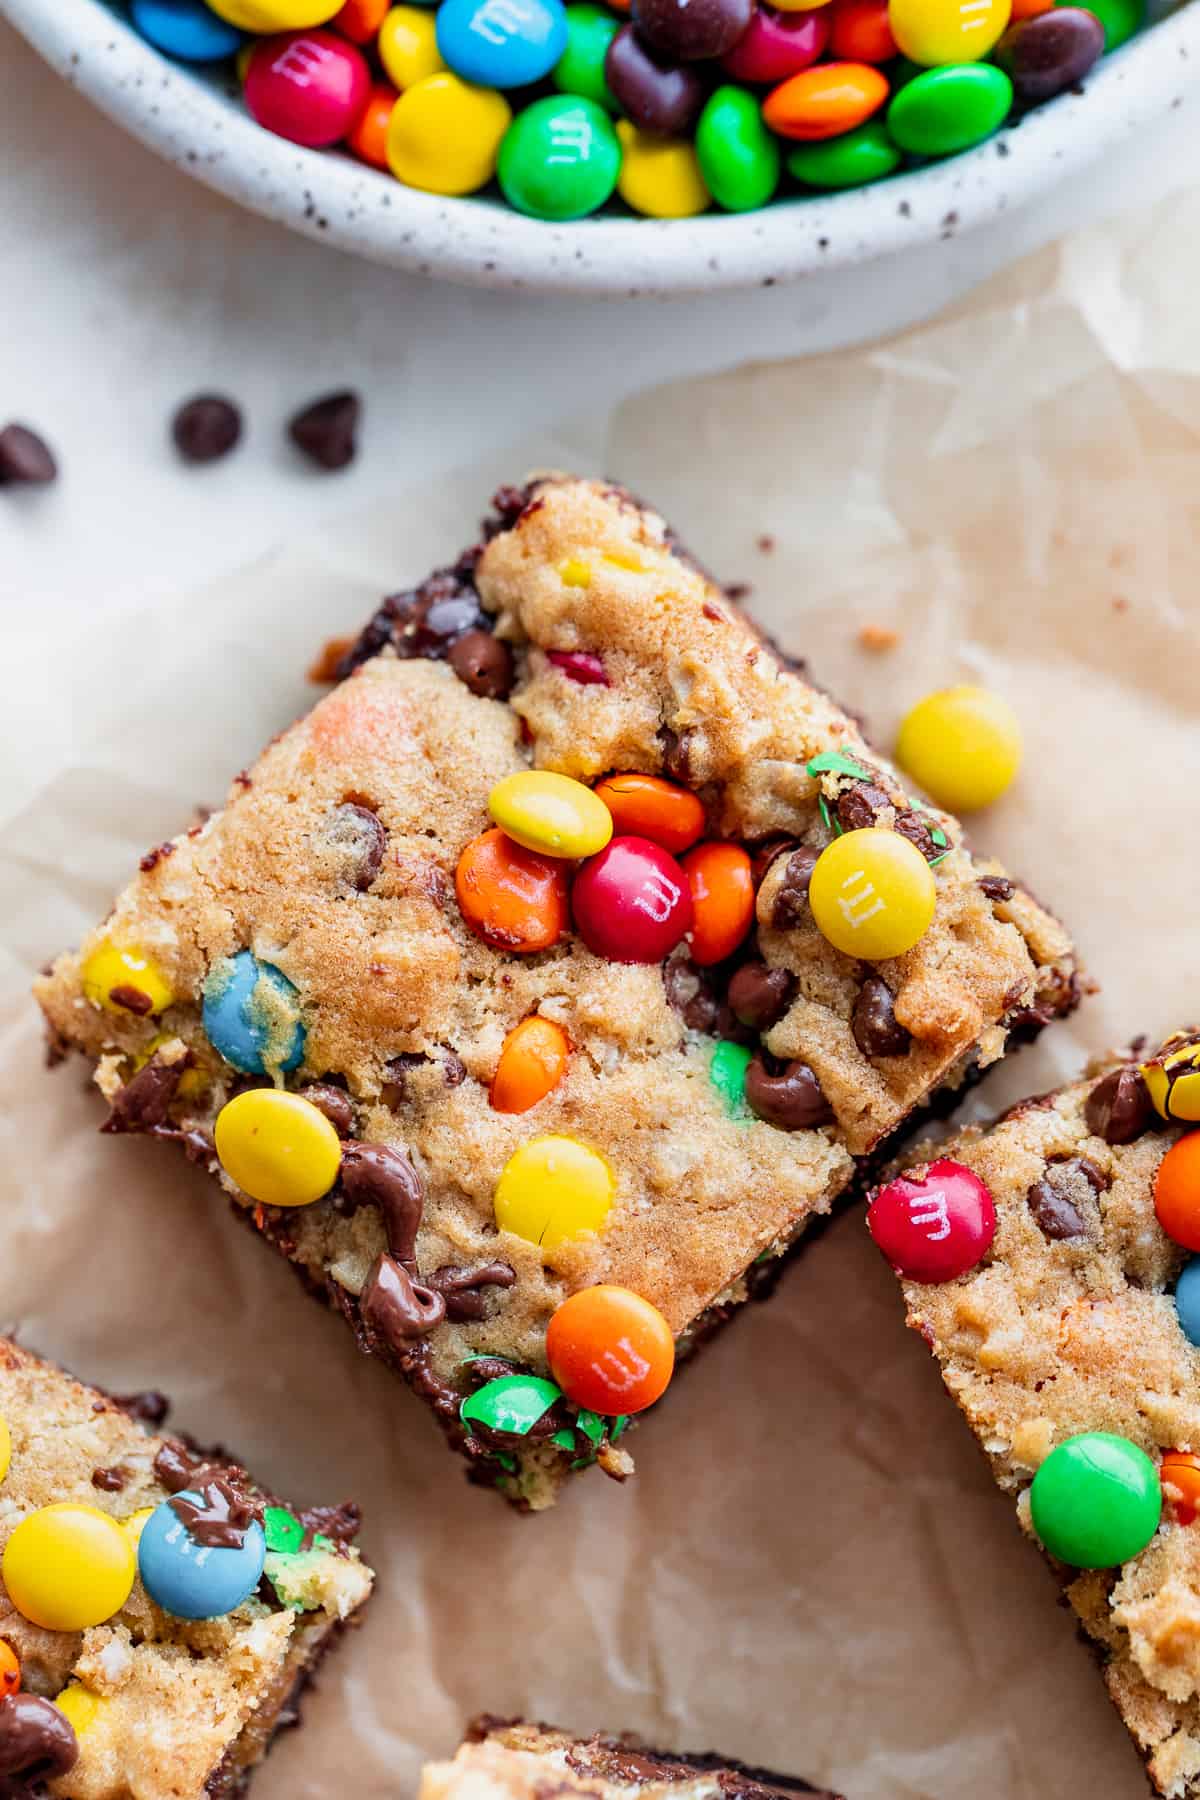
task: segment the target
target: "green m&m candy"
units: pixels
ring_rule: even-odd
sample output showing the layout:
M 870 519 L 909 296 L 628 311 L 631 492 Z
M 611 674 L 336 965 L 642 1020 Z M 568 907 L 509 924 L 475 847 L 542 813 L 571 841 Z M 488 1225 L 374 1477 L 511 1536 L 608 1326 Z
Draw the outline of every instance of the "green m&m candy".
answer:
M 1109 52 L 1121 46 L 1144 25 L 1146 14 L 1146 0 L 1097 0 L 1095 5 L 1089 1 L 1087 8 L 1100 22 L 1104 30 L 1105 52 Z M 1070 5 L 1072 0 L 1055 0 L 1055 5 Z
M 924 156 L 944 156 L 967 149 L 989 137 L 1006 118 L 1013 104 L 1013 89 L 1009 77 L 993 64 L 971 63 L 931 68 L 911 81 L 893 97 L 886 116 L 887 129 L 901 149 Z
M 751 211 L 766 204 L 772 198 L 779 181 L 781 163 L 779 144 L 763 122 L 759 101 L 747 89 L 725 84 L 714 91 L 703 108 L 695 131 L 695 150 L 703 178 L 717 203 L 727 211 Z
M 825 189 L 844 189 L 865 185 L 891 174 L 901 162 L 903 155 L 881 121 L 873 120 L 839 137 L 799 145 L 787 156 L 787 167 L 792 176 L 809 186 Z
M 621 163 L 621 147 L 607 113 L 596 102 L 580 97 L 554 95 L 535 102 L 513 120 L 500 145 L 497 174 L 504 196 L 515 209 L 539 219 L 559 221 L 581 218 L 602 206 L 615 189 Z
M 745 1097 L 746 1073 L 753 1054 L 749 1049 L 731 1040 L 723 1040 L 717 1044 L 710 1063 L 709 1078 L 712 1085 L 722 1097 L 729 1112 L 735 1115 L 748 1113 Z
M 605 77 L 605 61 L 609 46 L 621 27 L 621 21 L 605 8 L 585 0 L 578 0 L 565 8 L 567 31 L 567 46 L 551 74 L 553 84 L 563 92 L 588 99 L 615 113 L 620 110 Z
M 1038 1469 L 1029 1494 L 1033 1527 L 1045 1549 L 1060 1561 L 1079 1568 L 1095 1569 L 1119 1566 L 1140 1553 L 1152 1539 L 1160 1522 L 1162 1502 L 1159 1474 L 1152 1459 L 1128 1439 L 1107 1432 L 1088 1432 L 1069 1437 L 1053 1450 Z

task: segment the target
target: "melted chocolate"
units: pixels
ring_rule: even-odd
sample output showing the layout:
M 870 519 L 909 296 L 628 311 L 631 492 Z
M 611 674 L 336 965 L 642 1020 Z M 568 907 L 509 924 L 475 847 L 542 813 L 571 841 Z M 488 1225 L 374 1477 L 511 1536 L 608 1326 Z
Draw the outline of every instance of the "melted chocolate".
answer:
M 426 1286 L 445 1298 L 446 1316 L 454 1322 L 478 1321 L 485 1316 L 486 1300 L 483 1290 L 490 1287 L 510 1289 L 516 1281 L 515 1271 L 505 1262 L 495 1261 L 473 1270 L 457 1265 L 443 1265 L 426 1277 Z
M 365 1324 L 393 1348 L 424 1336 L 446 1317 L 447 1305 L 442 1294 L 415 1281 L 407 1268 L 393 1256 L 381 1254 L 374 1264 L 360 1299 L 360 1311 Z
M 196 1543 L 213 1548 L 242 1548 L 248 1527 L 258 1516 L 260 1505 L 235 1486 L 228 1473 L 205 1469 L 194 1476 L 188 1487 L 201 1496 L 196 1502 L 181 1493 L 170 1500 L 170 1506 Z
M 73 1768 L 78 1758 L 78 1744 L 75 1731 L 64 1713 L 50 1701 L 26 1692 L 20 1692 L 0 1700 L 0 1795 L 5 1800 L 24 1800 L 43 1783 L 59 1778 Z
M 390 1254 L 412 1277 L 416 1278 L 415 1244 L 423 1209 L 423 1195 L 419 1176 L 406 1156 L 389 1146 L 352 1143 L 345 1146 L 342 1154 L 340 1192 L 336 1203 L 342 1212 L 351 1214 L 365 1203 L 378 1207 L 383 1222 Z

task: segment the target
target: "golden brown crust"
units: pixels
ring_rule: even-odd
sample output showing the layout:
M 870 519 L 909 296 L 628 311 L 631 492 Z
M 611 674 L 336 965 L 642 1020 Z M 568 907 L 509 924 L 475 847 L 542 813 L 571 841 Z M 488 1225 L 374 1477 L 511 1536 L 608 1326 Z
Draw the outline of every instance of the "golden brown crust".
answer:
M 323 1584 L 323 1604 L 305 1613 L 267 1604 L 255 1596 L 224 1618 L 192 1624 L 162 1612 L 136 1580 L 129 1601 L 110 1621 L 82 1632 L 54 1632 L 35 1626 L 16 1611 L 0 1583 L 0 1636 L 10 1641 L 21 1661 L 23 1687 L 51 1699 L 78 1681 L 102 1702 L 79 1736 L 79 1759 L 71 1772 L 50 1785 L 59 1800 L 202 1800 L 207 1779 L 248 1733 L 272 1717 L 302 1675 L 321 1638 L 353 1614 L 369 1595 L 372 1576 L 355 1551 L 319 1557 L 331 1566 Z M 12 1435 L 12 1460 L 0 1490 L 0 1551 L 19 1522 L 36 1508 L 64 1501 L 88 1504 L 122 1521 L 164 1500 L 168 1492 L 154 1471 L 155 1456 L 168 1440 L 148 1432 L 118 1404 L 8 1341 L 0 1338 L 0 1411 Z M 117 1471 L 120 1487 L 97 1486 L 91 1477 L 97 1471 Z M 254 1747 L 265 1752 L 269 1732 Z
M 681 1023 L 658 967 L 609 964 L 571 938 L 537 957 L 497 956 L 465 928 L 453 896 L 453 872 L 464 845 L 487 825 L 487 793 L 499 778 L 532 762 L 588 778 L 616 769 L 674 770 L 704 797 L 712 830 L 756 843 L 777 833 L 816 845 L 827 839 L 818 801 L 836 802 L 839 777 L 806 773 L 817 753 L 844 746 L 887 785 L 883 825 L 907 804 L 899 778 L 865 746 L 854 722 L 770 652 L 716 587 L 674 550 L 662 521 L 603 485 L 562 479 L 539 485 L 516 523 L 483 548 L 473 578 L 517 660 L 509 704 L 471 694 L 444 662 L 402 661 L 384 647 L 280 738 L 232 789 L 226 808 L 141 871 L 79 955 L 62 956 L 36 990 L 56 1038 L 87 1051 L 111 1100 L 151 1046 L 194 1063 L 170 1115 L 199 1155 L 233 1078 L 203 1037 L 198 994 L 213 964 L 247 946 L 296 983 L 309 1035 L 300 1081 L 335 1073 L 351 1092 L 356 1137 L 408 1150 L 426 1194 L 416 1258 L 422 1270 L 506 1260 L 516 1284 L 489 1297 L 483 1321 L 442 1323 L 426 1340 L 435 1378 L 453 1382 L 465 1356 L 486 1350 L 543 1373 L 545 1324 L 565 1294 L 601 1279 L 636 1286 L 681 1334 L 766 1251 L 779 1251 L 850 1182 L 854 1158 L 872 1150 L 933 1094 L 1002 1054 L 1009 1019 L 1035 1007 L 1043 1018 L 1074 1003 L 1074 958 L 1063 928 L 1018 887 L 992 898 L 978 884 L 997 868 L 972 862 L 955 822 L 935 813 L 954 845 L 937 867 L 938 913 L 925 939 L 908 955 L 878 967 L 913 1043 L 907 1055 L 867 1058 L 850 1022 L 866 966 L 833 950 L 807 920 L 785 931 L 771 924 L 783 859 L 759 889 L 760 954 L 794 973 L 796 999 L 765 1040 L 770 1051 L 810 1063 L 836 1115 L 836 1126 L 788 1132 L 729 1112 L 708 1078 L 714 1039 Z M 606 1229 L 549 1254 L 494 1227 L 493 1195 L 500 1169 L 518 1144 L 543 1131 L 567 1132 L 600 1150 L 615 1171 L 618 1197 Z M 385 1240 L 377 1214 L 317 1204 L 287 1218 L 287 1251 L 317 1288 L 354 1303 Z M 506 1032 L 537 1010 L 563 1026 L 574 1049 L 565 1081 L 530 1113 L 511 1117 L 492 1110 L 487 1093 Z M 82 993 L 80 964 L 103 937 L 139 945 L 159 963 L 178 999 L 161 1021 L 101 1010 Z M 366 887 L 355 885 L 338 808 L 366 805 L 386 830 L 386 854 Z M 540 1449 L 516 1479 L 517 1497 L 542 1505 L 570 1459 Z M 546 653 L 577 648 L 601 655 L 609 686 L 572 683 Z M 393 1059 L 406 1058 L 401 1094 L 388 1072 Z

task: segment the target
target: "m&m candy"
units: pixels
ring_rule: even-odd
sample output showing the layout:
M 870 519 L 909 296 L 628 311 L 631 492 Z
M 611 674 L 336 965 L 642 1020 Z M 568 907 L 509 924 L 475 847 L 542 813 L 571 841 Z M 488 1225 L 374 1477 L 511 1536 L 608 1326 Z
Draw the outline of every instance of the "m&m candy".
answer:
M 999 696 L 977 686 L 963 685 L 929 694 L 908 712 L 901 726 L 896 749 L 897 760 L 934 801 L 952 811 L 971 811 L 991 804 L 1005 792 L 1019 771 L 1022 749 L 1021 727 L 1011 707 Z M 985 90 L 998 70 L 953 71 L 976 83 L 982 75 Z M 906 101 L 907 106 L 920 108 L 921 83 L 928 77 L 918 77 L 903 93 L 918 89 L 918 102 Z
M 1038 1469 L 1030 1490 L 1031 1522 L 1038 1537 L 1049 1554 L 1073 1567 L 1096 1569 L 1119 1566 L 1139 1554 L 1156 1534 L 1163 1509 L 1159 1473 L 1149 1456 L 1125 1437 L 1095 1430 L 1069 1437 L 1053 1449 Z
M 552 1316 L 546 1333 L 546 1356 L 552 1375 L 565 1394 L 579 1406 L 604 1415 L 636 1413 L 657 1402 L 671 1380 L 675 1357 L 674 1338 L 667 1320 L 653 1304 L 628 1288 L 603 1283 L 579 1291 L 560 1304 Z
M 877 1192 L 868 1208 L 867 1223 L 874 1242 L 901 1276 L 921 1283 L 934 1284 L 952 1280 L 972 1270 L 987 1253 L 996 1232 L 996 1214 L 991 1192 L 968 1167 L 947 1158 L 932 1162 L 922 1174 L 900 1175 Z
M 19 1690 L 21 1682 L 21 1669 L 19 1657 L 7 1639 L 0 1639 L 0 1697 L 5 1698 Z
M 78 1681 L 73 1681 L 55 1697 L 54 1706 L 68 1721 L 78 1739 L 95 1724 L 103 1708 L 110 1703 L 104 1698 Z
M 316 1106 L 299 1095 L 268 1088 L 248 1090 L 230 1100 L 219 1112 L 214 1127 L 214 1145 L 223 1169 L 246 1195 L 266 1205 L 287 1207 L 308 1205 L 328 1193 L 337 1179 L 341 1160 L 341 1144 L 334 1126 Z
M 256 47 L 247 67 L 244 88 L 246 103 L 255 118 L 275 134 L 307 147 L 329 146 L 347 138 L 365 108 L 371 85 L 370 69 L 357 47 L 328 31 L 306 31 L 268 39 Z
M 1011 0 L 887 0 L 891 32 L 900 51 L 913 62 L 927 67 L 968 63 L 988 55 L 1010 22 Z
M 334 29 L 360 45 L 367 45 L 376 39 L 383 22 L 389 10 L 390 0 L 345 0 L 331 21 Z
M 535 218 L 564 220 L 582 218 L 604 204 L 615 188 L 620 164 L 620 147 L 609 115 L 600 104 L 580 97 L 551 96 L 533 104 L 515 118 L 501 145 L 497 173 L 502 192 L 516 209 Z
M 1164 1502 L 1176 1522 L 1185 1526 L 1193 1524 L 1200 1510 L 1200 1454 L 1172 1451 L 1164 1454 L 1159 1471 Z
M 854 130 L 882 106 L 888 98 L 889 86 L 886 77 L 872 65 L 861 63 L 820 63 L 795 75 L 773 90 L 763 103 L 763 116 L 767 124 L 783 137 L 806 140 L 823 140 Z
M 516 1114 L 527 1111 L 556 1087 L 566 1070 L 570 1048 L 566 1032 L 554 1021 L 536 1014 L 521 1021 L 505 1038 L 490 1091 L 490 1103 L 497 1112 Z
M 436 14 L 437 44 L 447 66 L 465 80 L 496 89 L 526 86 L 549 75 L 567 47 L 568 35 L 565 10 L 560 0 L 443 0 Z
M 1164 1120 L 1200 1123 L 1200 1038 L 1194 1030 L 1173 1034 L 1154 1057 L 1140 1066 L 1140 1071 L 1155 1110 Z
M 142 1016 L 157 1016 L 173 1003 L 174 994 L 165 976 L 150 956 L 136 946 L 124 946 L 104 939 L 85 959 L 81 972 L 81 984 L 86 997 L 107 1011 Z
M 244 30 L 259 34 L 269 34 L 312 27 L 326 23 L 339 11 L 342 0 L 207 0 L 215 14 Z
M 602 800 L 579 781 L 550 771 L 528 770 L 509 775 L 492 787 L 487 804 L 492 818 L 510 838 L 527 849 L 557 858 L 580 859 L 601 851 L 614 832 L 612 816 Z M 561 103 L 553 99 L 550 104 L 556 107 Z
M 734 953 L 748 933 L 754 918 L 755 896 L 750 857 L 739 844 L 712 842 L 697 846 L 681 862 L 692 902 L 691 959 L 702 968 L 722 961 Z
M 703 803 L 690 791 L 661 777 L 638 773 L 624 773 L 608 777 L 598 783 L 594 791 L 611 813 L 616 833 L 646 838 L 678 857 L 700 839 L 706 827 Z
M 1178 1322 L 1185 1336 L 1193 1346 L 1200 1347 L 1200 1257 L 1194 1257 L 1186 1263 L 1177 1280 L 1173 1296 Z
M 919 941 L 931 924 L 936 906 L 936 882 L 925 858 L 907 838 L 887 829 L 873 827 L 847 832 L 833 840 L 820 854 L 812 872 L 807 896 L 814 920 L 823 936 L 840 951 L 874 962 L 903 955 Z
M 605 65 L 610 45 L 622 27 L 619 19 L 604 6 L 595 4 L 590 0 L 576 0 L 564 8 L 567 33 L 566 46 L 552 73 L 552 81 L 561 91 L 592 101 L 615 113 L 620 108 L 606 80 Z
M 563 860 L 538 854 L 517 843 L 500 828 L 493 828 L 470 842 L 460 856 L 455 873 L 456 895 L 465 923 L 493 949 L 528 954 L 550 948 L 562 936 L 567 924 L 567 879 Z
M 202 1023 L 209 1040 L 223 1059 L 244 1073 L 257 1074 L 292 1071 L 303 1059 L 306 1031 L 301 1016 L 297 989 L 275 965 L 256 958 L 250 950 L 243 950 L 213 967 L 203 989 Z
M 708 99 L 696 127 L 696 154 L 704 181 L 717 203 L 730 212 L 754 211 L 767 203 L 778 185 L 782 163 L 780 145 L 764 123 L 757 100 L 744 89 L 727 85 L 718 88 Z
M 1155 1180 L 1154 1199 L 1156 1216 L 1161 1227 L 1172 1240 L 1189 1250 L 1200 1252 L 1200 1131 L 1190 1133 L 1177 1141 L 1167 1152 L 1159 1166 Z
M 221 18 L 202 0 L 132 0 L 130 12 L 135 29 L 151 43 L 168 55 L 184 61 L 199 63 L 219 61 L 236 54 L 243 42 L 242 31 Z
M 570 901 L 576 927 L 588 949 L 615 962 L 648 963 L 664 960 L 692 927 L 693 909 L 688 879 L 675 859 L 650 840 L 635 836 L 619 836 L 583 865 L 575 880 Z
M 584 1232 L 601 1230 L 611 1209 L 615 1185 L 611 1168 L 598 1152 L 568 1136 L 550 1135 L 530 1140 L 513 1153 L 503 1169 L 493 1197 L 496 1225 L 546 1249 L 556 1248 Z
M 500 146 L 513 114 L 502 94 L 470 85 L 450 72 L 431 75 L 403 93 L 393 110 L 388 130 L 387 155 L 392 174 L 409 186 L 446 195 L 467 195 L 484 186 L 494 175 Z
M 392 113 L 399 97 L 397 91 L 386 83 L 377 83 L 372 86 L 365 106 L 357 123 L 348 135 L 347 146 L 360 160 L 383 170 L 388 167 L 387 144 Z
M 53 1631 L 80 1631 L 107 1621 L 126 1604 L 133 1586 L 136 1559 L 129 1538 L 114 1519 L 94 1506 L 64 1502 L 45 1506 L 27 1515 L 14 1529 L 4 1549 L 0 1570 L 13 1607 L 32 1623 Z
M 184 1619 L 199 1620 L 221 1617 L 235 1609 L 255 1591 L 262 1575 L 265 1559 L 265 1537 L 257 1519 L 228 1534 L 239 1542 L 209 1543 L 187 1526 L 174 1507 L 180 1502 L 203 1509 L 205 1496 L 188 1490 L 171 1500 L 164 1500 L 155 1508 L 139 1536 L 137 1555 L 138 1571 L 148 1596 L 165 1612 Z
M 775 85 L 817 62 L 829 42 L 831 8 L 826 6 L 803 12 L 777 11 L 770 6 L 759 5 L 744 34 L 722 60 L 723 71 L 738 81 L 759 85 Z
M 436 15 L 426 8 L 410 5 L 396 5 L 387 12 L 378 35 L 377 49 L 385 73 L 399 92 L 406 90 L 445 67 L 437 42 Z
M 686 139 L 665 137 L 640 130 L 627 120 L 617 120 L 616 130 L 622 149 L 622 160 L 617 190 L 632 209 L 651 218 L 685 218 L 701 213 L 711 204 L 711 196 L 703 178 L 694 148 Z

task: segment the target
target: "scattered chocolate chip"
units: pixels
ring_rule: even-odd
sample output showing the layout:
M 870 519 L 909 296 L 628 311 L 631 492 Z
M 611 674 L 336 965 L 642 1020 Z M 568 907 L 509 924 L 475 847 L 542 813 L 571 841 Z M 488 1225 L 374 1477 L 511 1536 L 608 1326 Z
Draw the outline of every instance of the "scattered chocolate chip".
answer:
M 796 848 L 797 840 L 791 836 L 777 835 L 766 839 L 751 849 L 752 880 L 756 890 L 761 884 L 772 865 L 779 856 Z
M 985 897 L 994 902 L 1008 901 L 1016 891 L 1014 882 L 1006 877 L 989 875 L 979 878 L 978 887 Z
M 129 1416 L 150 1428 L 156 1430 L 164 1423 L 169 1411 L 169 1402 L 166 1396 L 155 1390 L 146 1390 L 129 1394 L 111 1396 L 113 1403 Z
M 858 1047 L 867 1058 L 880 1058 L 907 1054 L 911 1046 L 911 1034 L 896 1018 L 893 995 L 881 977 L 872 974 L 865 979 L 856 998 L 851 1019 L 852 1034 Z
M 170 1501 L 171 1508 L 195 1542 L 206 1548 L 242 1548 L 248 1527 L 261 1513 L 261 1505 L 238 1487 L 229 1472 L 206 1468 L 195 1472 L 188 1483 L 188 1489 L 199 1496 L 193 1500 L 180 1491 Z
M 1063 1157 L 1049 1163 L 1044 1176 L 1029 1187 L 1026 1197 L 1030 1213 L 1048 1240 L 1063 1241 L 1089 1236 L 1088 1222 L 1069 1190 L 1082 1179 L 1095 1195 L 1110 1186 L 1109 1178 L 1089 1158 Z
M 1010 1048 L 1034 1041 L 1040 1033 L 1057 1015 L 1056 1009 L 1050 1004 L 1038 1004 L 1032 1006 L 1020 1007 L 1006 1015 L 1003 1022 L 1009 1032 Z
M 377 876 L 383 861 L 387 844 L 387 832 L 381 820 L 373 810 L 360 804 L 347 802 L 336 807 L 330 815 L 326 827 L 326 837 L 335 850 L 342 865 L 340 873 L 345 883 L 360 892 L 367 891 Z
M 693 734 L 689 729 L 679 733 L 667 726 L 659 728 L 658 736 L 662 749 L 663 768 L 668 776 L 684 785 L 689 783 L 692 775 L 691 758 Z
M 453 1322 L 477 1321 L 485 1317 L 486 1310 L 486 1288 L 510 1289 L 516 1281 L 515 1271 L 505 1262 L 495 1261 L 473 1270 L 459 1265 L 443 1265 L 426 1277 L 425 1285 L 445 1298 L 446 1316 Z
M 317 1108 L 334 1127 L 340 1137 L 347 1138 L 352 1135 L 355 1119 L 354 1106 L 349 1094 L 343 1089 L 331 1082 L 311 1082 L 298 1089 L 298 1095 Z
M 765 1032 L 782 1018 L 790 1003 L 795 987 L 795 979 L 787 969 L 769 966 L 765 961 L 755 960 L 743 964 L 731 978 L 728 990 L 728 1002 L 736 1018 L 745 1026 L 759 1032 Z
M 466 1077 L 466 1067 L 461 1057 L 453 1050 L 447 1047 L 443 1047 L 441 1055 L 442 1072 L 444 1085 L 450 1089 L 462 1084 Z
M 197 395 L 180 406 L 172 419 L 171 432 L 174 443 L 183 460 L 191 464 L 205 464 L 221 459 L 233 449 L 242 436 L 242 416 L 238 407 L 225 396 L 204 393 Z
M 91 1474 L 91 1484 L 100 1491 L 111 1492 L 119 1492 L 125 1487 L 127 1479 L 127 1471 L 118 1466 L 94 1468 Z
M 405 1155 L 388 1145 L 349 1143 L 343 1147 L 339 1190 L 335 1203 L 343 1213 L 352 1213 L 363 1204 L 376 1205 L 383 1221 L 390 1255 L 416 1277 L 415 1242 L 423 1211 L 423 1190 L 417 1171 Z
M 930 823 L 918 810 L 901 810 L 897 815 L 894 826 L 895 831 L 910 842 L 927 861 L 931 862 L 944 853 L 947 846 L 938 846 L 935 842 Z
M 31 1796 L 44 1790 L 44 1784 L 68 1773 L 75 1765 L 79 1752 L 75 1730 L 63 1711 L 51 1701 L 27 1692 L 19 1692 L 0 1700 L 0 1780 L 3 1793 L 17 1800 L 17 1796 Z
M 377 1259 L 369 1275 L 360 1300 L 360 1312 L 365 1324 L 388 1344 L 394 1347 L 428 1334 L 446 1315 L 446 1301 L 440 1293 L 415 1281 L 412 1274 L 393 1256 L 383 1253 Z
M 775 930 L 786 930 L 794 928 L 808 916 L 808 893 L 812 874 L 820 853 L 812 846 L 801 846 L 789 857 L 780 886 L 773 900 L 771 923 Z
M 1128 1064 L 1104 1076 L 1092 1089 L 1085 1103 L 1084 1116 L 1089 1130 L 1111 1145 L 1122 1145 L 1133 1141 L 1145 1132 L 1154 1117 L 1153 1106 L 1140 1071 Z
M 429 1058 L 422 1053 L 404 1052 L 392 1058 L 385 1064 L 382 1097 L 385 1104 L 395 1110 L 406 1103 L 410 1097 L 410 1076 L 417 1070 L 427 1065 Z
M 816 1073 L 800 1059 L 783 1063 L 761 1050 L 752 1059 L 746 1071 L 745 1098 L 757 1117 L 781 1130 L 809 1129 L 831 1122 L 834 1114 L 822 1091 Z
M 508 646 L 488 630 L 473 629 L 466 632 L 451 645 L 447 659 L 454 672 L 474 695 L 500 700 L 505 699 L 511 690 L 514 675 L 512 654 Z
M 295 414 L 288 424 L 288 435 L 299 450 L 310 460 L 326 471 L 336 471 L 348 465 L 356 454 L 356 434 L 361 414 L 361 400 L 352 390 L 341 390 L 318 399 Z
M 112 1101 L 110 1115 L 100 1129 L 105 1133 L 144 1132 L 165 1124 L 182 1075 L 193 1059 L 190 1051 L 176 1062 L 167 1064 L 157 1053 L 119 1089 Z
M 0 431 L 0 485 L 48 485 L 56 479 L 58 472 L 56 461 L 50 449 L 41 437 L 27 427 L 16 423 L 10 423 Z
M 885 810 L 891 807 L 892 803 L 887 793 L 873 783 L 865 781 L 855 781 L 838 795 L 834 809 L 838 822 L 845 831 L 872 828 Z
M 153 998 L 132 984 L 119 984 L 109 989 L 109 998 L 112 1003 L 139 1016 L 148 1016 L 153 1010 Z

